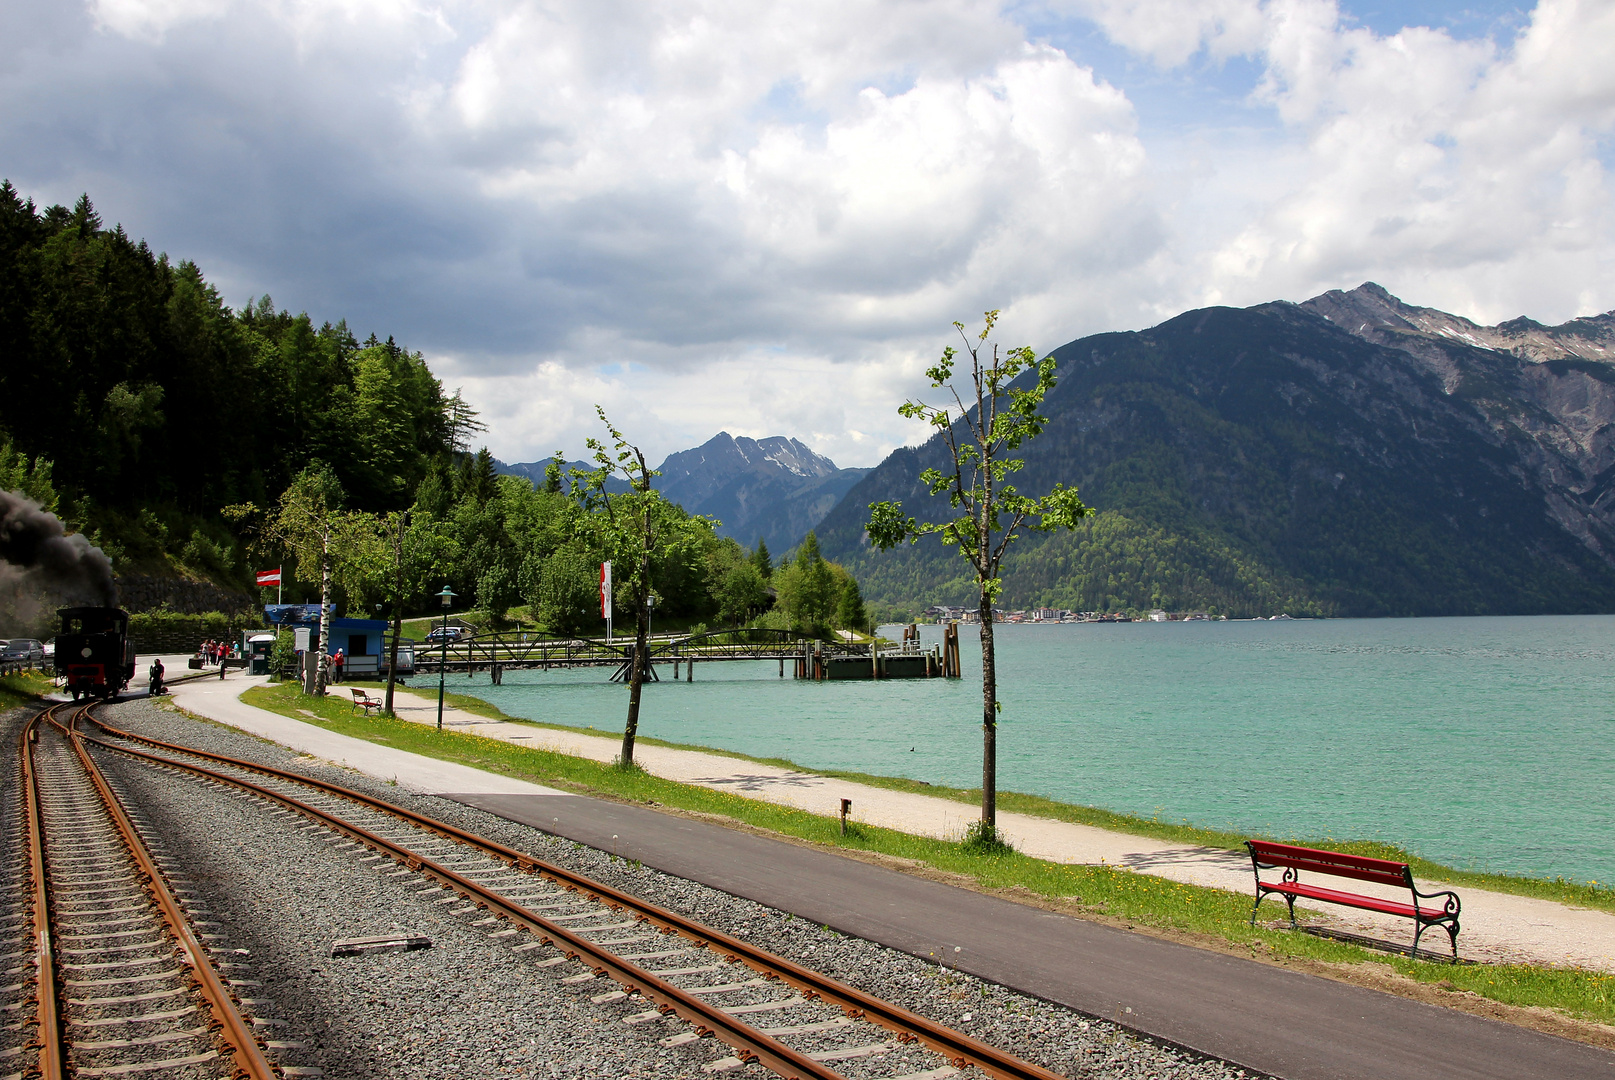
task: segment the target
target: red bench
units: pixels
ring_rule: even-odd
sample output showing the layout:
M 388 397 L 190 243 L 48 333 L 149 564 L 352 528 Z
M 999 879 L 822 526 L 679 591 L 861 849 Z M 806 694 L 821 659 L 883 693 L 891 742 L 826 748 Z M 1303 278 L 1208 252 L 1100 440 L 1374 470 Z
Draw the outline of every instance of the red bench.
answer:
M 1256 840 L 1247 841 L 1256 881 L 1256 900 L 1251 917 L 1253 927 L 1258 906 L 1269 893 L 1279 893 L 1287 903 L 1292 927 L 1296 926 L 1294 904 L 1298 897 L 1413 919 L 1416 926 L 1413 949 L 1416 954 L 1419 939 L 1426 927 L 1440 925 L 1449 933 L 1454 963 L 1457 959 L 1456 945 L 1461 905 L 1458 895 L 1450 890 L 1424 894 L 1415 887 L 1409 865 L 1400 862 Z M 1358 894 L 1300 882 L 1300 871 L 1371 882 L 1410 890 L 1411 904 Z M 1283 869 L 1279 881 L 1263 881 L 1262 870 Z M 1441 906 L 1421 905 L 1421 900 L 1441 900 Z

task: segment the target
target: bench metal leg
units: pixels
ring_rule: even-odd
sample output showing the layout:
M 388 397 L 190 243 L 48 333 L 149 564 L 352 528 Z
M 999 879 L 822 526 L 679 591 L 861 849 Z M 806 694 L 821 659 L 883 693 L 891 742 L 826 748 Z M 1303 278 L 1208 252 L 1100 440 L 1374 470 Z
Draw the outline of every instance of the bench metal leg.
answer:
M 1450 961 L 1456 965 L 1458 958 L 1456 946 L 1456 941 L 1459 931 L 1459 925 L 1455 921 L 1441 924 L 1449 935 L 1452 956 Z M 1418 921 L 1413 946 L 1413 950 L 1416 957 L 1419 941 L 1423 931 L 1431 924 Z

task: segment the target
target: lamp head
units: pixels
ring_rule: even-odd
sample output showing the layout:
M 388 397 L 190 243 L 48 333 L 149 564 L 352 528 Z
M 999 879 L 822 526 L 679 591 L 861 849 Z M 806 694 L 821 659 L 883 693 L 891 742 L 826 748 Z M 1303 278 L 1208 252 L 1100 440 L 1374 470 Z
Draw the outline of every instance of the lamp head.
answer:
M 443 608 L 447 609 L 451 607 L 453 601 L 456 595 L 447 584 L 437 595 L 441 599 Z

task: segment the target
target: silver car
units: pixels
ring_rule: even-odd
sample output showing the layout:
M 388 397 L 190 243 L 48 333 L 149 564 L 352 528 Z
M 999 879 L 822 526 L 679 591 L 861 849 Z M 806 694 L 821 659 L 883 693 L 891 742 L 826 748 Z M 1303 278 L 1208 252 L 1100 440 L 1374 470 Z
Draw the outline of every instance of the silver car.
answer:
M 10 639 L 6 642 L 3 654 L 0 654 L 0 662 L 44 662 L 44 649 L 41 641 L 34 639 Z

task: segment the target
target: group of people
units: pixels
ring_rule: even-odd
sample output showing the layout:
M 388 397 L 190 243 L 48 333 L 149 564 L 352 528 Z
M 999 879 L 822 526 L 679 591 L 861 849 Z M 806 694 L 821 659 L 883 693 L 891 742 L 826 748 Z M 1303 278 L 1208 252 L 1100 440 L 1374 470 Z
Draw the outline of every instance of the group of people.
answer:
M 209 639 L 200 645 L 197 656 L 208 666 L 221 665 L 228 658 L 238 658 L 240 654 L 240 645 Z

